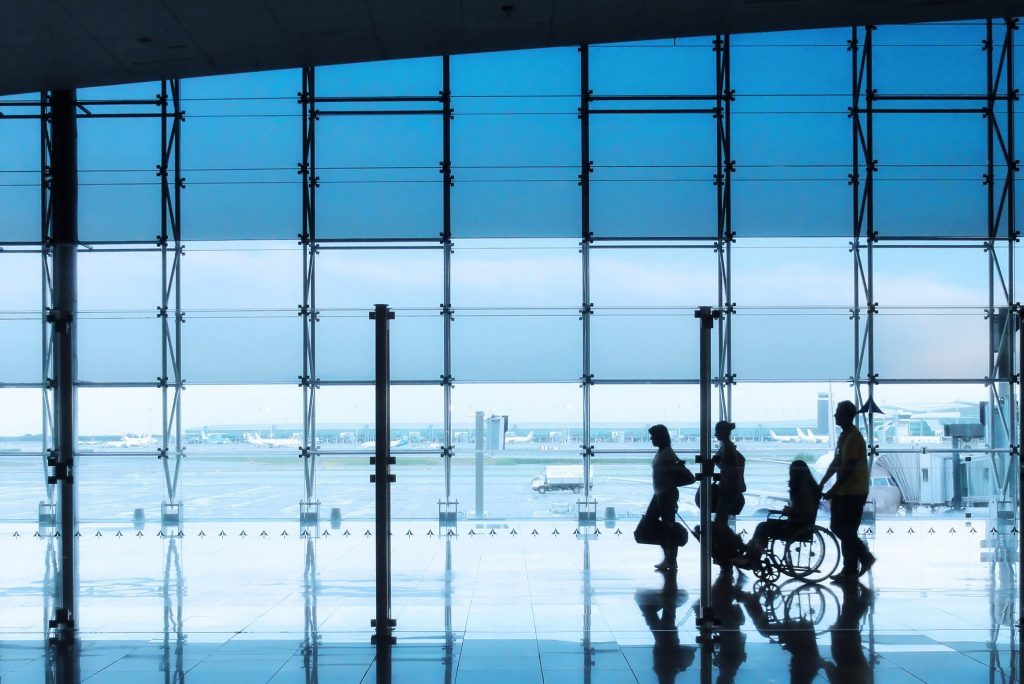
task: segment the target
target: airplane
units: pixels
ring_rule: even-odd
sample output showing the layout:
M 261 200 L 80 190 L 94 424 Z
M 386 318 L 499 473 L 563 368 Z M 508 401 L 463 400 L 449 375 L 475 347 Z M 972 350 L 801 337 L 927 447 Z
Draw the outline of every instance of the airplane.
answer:
M 232 439 L 222 434 L 215 433 L 213 434 L 209 434 L 204 431 L 201 431 L 200 436 L 200 443 L 214 445 L 225 445 L 234 443 Z
M 102 446 L 110 448 L 138 448 L 156 446 L 156 440 L 152 435 L 146 434 L 130 433 L 126 433 L 118 440 L 105 442 Z
M 301 448 L 302 444 L 300 439 L 294 436 L 289 438 L 261 438 L 258 434 L 252 433 L 245 433 L 245 442 L 250 445 L 272 448 Z
M 389 444 L 389 448 L 398 448 L 409 445 L 408 438 L 402 438 L 390 440 Z M 368 440 L 361 443 L 360 446 L 364 448 L 373 448 L 377 445 L 375 440 Z
M 505 445 L 528 443 L 532 443 L 534 435 L 533 431 L 530 431 L 527 435 L 523 436 L 509 436 L 507 434 L 504 438 Z
M 790 443 L 795 442 L 799 442 L 803 441 L 802 435 L 788 436 L 789 435 L 783 436 L 777 435 L 773 430 L 769 430 L 770 435 L 773 441 Z
M 811 429 L 807 429 L 806 433 L 802 432 L 800 428 L 797 428 L 797 432 L 803 440 L 813 443 L 818 443 L 827 444 L 829 441 L 829 435 L 815 435 Z

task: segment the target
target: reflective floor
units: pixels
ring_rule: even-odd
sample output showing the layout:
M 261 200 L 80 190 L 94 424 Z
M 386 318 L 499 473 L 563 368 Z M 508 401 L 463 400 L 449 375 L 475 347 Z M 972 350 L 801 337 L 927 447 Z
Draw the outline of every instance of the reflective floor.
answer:
M 370 642 L 374 612 L 374 539 L 364 525 L 322 530 L 307 538 L 294 526 L 228 523 L 187 526 L 180 537 L 159 536 L 159 528 L 83 526 L 80 541 L 79 641 L 62 649 L 45 647 L 44 624 L 50 610 L 54 540 L 25 525 L 0 525 L 0 682 L 377 682 L 703 682 L 1008 682 L 1017 680 L 1017 564 L 1002 560 L 1017 553 L 1017 532 L 999 534 L 981 521 L 903 518 L 881 522 L 870 542 L 879 562 L 861 585 L 782 583 L 764 586 L 751 576 L 722 577 L 714 584 L 713 603 L 719 626 L 716 640 L 701 647 L 695 621 L 699 585 L 696 544 L 681 549 L 677 576 L 655 573 L 659 549 L 634 544 L 630 522 L 583 536 L 564 523 L 506 522 L 490 528 L 462 521 L 455 536 L 421 522 L 393 529 L 393 606 L 397 643 L 384 661 Z

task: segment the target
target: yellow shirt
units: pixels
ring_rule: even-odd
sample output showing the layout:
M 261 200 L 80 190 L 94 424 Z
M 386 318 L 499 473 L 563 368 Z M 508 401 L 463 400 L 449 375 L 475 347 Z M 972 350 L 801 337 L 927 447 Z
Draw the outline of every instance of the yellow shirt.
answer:
M 855 426 L 841 434 L 838 441 L 837 452 L 838 464 L 840 469 L 852 469 L 852 473 L 843 483 L 835 488 L 835 494 L 845 496 L 867 496 L 869 489 L 869 473 L 866 446 L 863 436 Z

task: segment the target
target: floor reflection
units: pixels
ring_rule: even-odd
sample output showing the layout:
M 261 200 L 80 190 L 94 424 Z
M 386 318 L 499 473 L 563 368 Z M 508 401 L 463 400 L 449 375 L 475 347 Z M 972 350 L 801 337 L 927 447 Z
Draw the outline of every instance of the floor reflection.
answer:
M 687 670 L 694 662 L 697 650 L 696 645 L 683 645 L 680 640 L 676 616 L 678 608 L 684 605 L 688 597 L 686 592 L 678 588 L 677 570 L 661 572 L 664 581 L 660 590 L 640 589 L 635 592 L 634 598 L 654 639 L 654 645 L 652 649 L 652 669 L 656 673 L 659 684 L 673 684 L 676 680 L 676 675 Z
M 284 683 L 353 682 L 442 682 L 448 684 L 563 681 L 590 684 L 774 681 L 809 682 L 1018 681 L 1018 568 L 1008 547 L 983 565 L 975 557 L 963 566 L 975 583 L 968 588 L 952 579 L 937 587 L 933 568 L 922 560 L 913 581 L 878 590 L 869 576 L 863 584 L 760 583 L 747 576 L 720 576 L 712 587 L 712 607 L 717 623 L 713 651 L 701 651 L 695 619 L 697 574 L 691 566 L 673 573 L 653 573 L 631 545 L 605 535 L 557 537 L 548 529 L 518 540 L 510 532 L 455 536 L 401 535 L 394 596 L 398 644 L 381 650 L 370 645 L 369 617 L 373 608 L 373 540 L 257 533 L 241 537 L 239 529 L 198 539 L 97 536 L 94 529 L 86 537 L 112 559 L 86 569 L 81 615 L 86 626 L 78 640 L 51 643 L 45 637 L 57 587 L 59 538 L 34 539 L 34 583 L 0 588 L 0 620 L 4 620 L 0 680 L 5 684 L 43 681 L 49 684 L 234 681 Z M 17 636 L 17 611 L 30 606 L 31 642 Z

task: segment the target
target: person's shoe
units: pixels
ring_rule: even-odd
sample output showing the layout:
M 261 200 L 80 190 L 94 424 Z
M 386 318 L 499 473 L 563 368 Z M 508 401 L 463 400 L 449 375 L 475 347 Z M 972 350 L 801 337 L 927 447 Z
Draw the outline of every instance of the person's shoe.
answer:
M 831 576 L 830 579 L 832 582 L 839 583 L 852 581 L 856 581 L 858 577 L 857 573 L 849 572 L 841 572 Z
M 867 560 L 862 562 L 860 569 L 857 576 L 859 577 L 863 576 L 869 572 L 875 563 L 877 559 L 876 557 L 872 555 Z
M 662 562 L 654 566 L 656 570 L 660 572 L 669 571 L 673 571 L 677 570 L 677 566 L 673 563 L 667 562 Z

